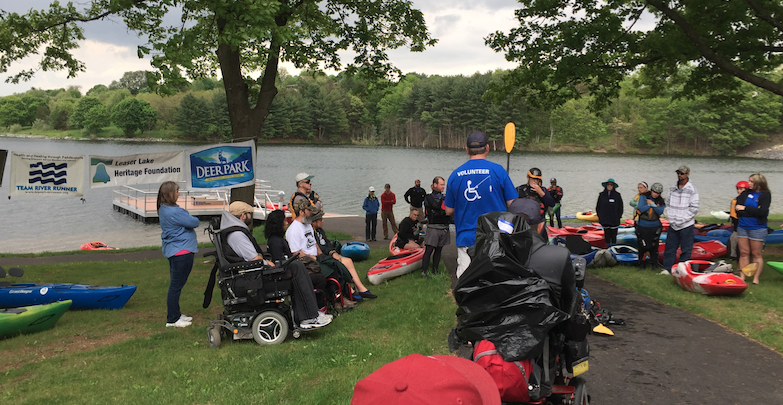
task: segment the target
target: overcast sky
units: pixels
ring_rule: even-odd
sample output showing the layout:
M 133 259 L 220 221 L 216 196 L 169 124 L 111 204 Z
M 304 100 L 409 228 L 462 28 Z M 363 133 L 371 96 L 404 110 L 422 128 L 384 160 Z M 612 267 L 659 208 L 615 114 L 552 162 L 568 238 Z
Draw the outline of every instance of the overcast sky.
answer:
M 403 49 L 389 52 L 391 61 L 405 73 L 412 72 L 445 75 L 470 74 L 498 69 L 514 68 L 514 64 L 507 62 L 502 54 L 497 54 L 484 45 L 484 39 L 488 34 L 497 30 L 507 31 L 516 25 L 513 11 L 519 4 L 513 0 L 487 0 L 480 2 L 464 0 L 413 0 L 414 7 L 423 11 L 430 33 L 440 41 L 434 46 L 420 53 L 412 53 Z M 152 70 L 148 60 L 138 58 L 136 47 L 144 42 L 125 28 L 120 19 L 113 21 L 101 21 L 85 24 L 85 40 L 73 54 L 86 65 L 86 71 L 79 74 L 76 78 L 68 79 L 66 72 L 38 72 L 32 80 L 15 85 L 5 83 L 6 73 L 0 81 L 0 96 L 24 92 L 33 87 L 47 89 L 53 89 L 70 86 L 80 86 L 82 93 L 99 84 L 109 85 L 113 80 L 117 80 L 127 71 Z M 46 7 L 53 0 L 0 0 L 0 10 L 23 13 L 29 9 Z M 34 67 L 33 59 L 13 64 L 8 73 L 15 73 L 22 69 Z M 299 73 L 291 64 L 281 64 L 292 74 Z

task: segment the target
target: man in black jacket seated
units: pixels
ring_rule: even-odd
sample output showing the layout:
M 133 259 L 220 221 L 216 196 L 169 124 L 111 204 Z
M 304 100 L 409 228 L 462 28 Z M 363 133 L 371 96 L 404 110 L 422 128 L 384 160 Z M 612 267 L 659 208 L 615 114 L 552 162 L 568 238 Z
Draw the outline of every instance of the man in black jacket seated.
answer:
M 263 259 L 263 250 L 257 243 L 248 225 L 252 224 L 254 209 L 248 204 L 240 201 L 236 201 L 230 204 L 228 212 L 224 211 L 221 220 L 220 236 L 224 242 L 224 255 L 228 261 L 234 263 L 254 261 L 262 261 L 267 265 L 273 265 Z M 299 321 L 301 329 L 311 329 L 318 328 L 328 325 L 332 320 L 332 316 L 319 312 L 312 282 L 302 262 L 294 259 L 286 268 L 284 276 L 292 278 L 294 314 Z

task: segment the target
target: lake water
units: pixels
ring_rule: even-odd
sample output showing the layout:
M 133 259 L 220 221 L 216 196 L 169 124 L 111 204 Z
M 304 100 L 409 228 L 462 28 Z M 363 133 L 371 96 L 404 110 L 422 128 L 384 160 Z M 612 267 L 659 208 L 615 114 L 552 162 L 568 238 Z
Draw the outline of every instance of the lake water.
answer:
M 552 176 L 564 190 L 563 215 L 593 209 L 603 181 L 614 177 L 626 202 L 634 198 L 638 181 L 662 182 L 665 192 L 676 180 L 675 170 L 684 163 L 691 168 L 691 179 L 699 191 L 701 202 L 700 215 L 707 216 L 713 210 L 726 210 L 735 192 L 734 185 L 757 171 L 767 176 L 773 195 L 772 212 L 783 213 L 783 206 L 774 199 L 783 192 L 783 166 L 780 161 L 743 158 L 712 158 L 618 155 L 516 153 L 511 156 L 510 175 L 516 186 L 522 183 L 529 167 L 542 169 L 546 185 Z M 397 196 L 396 217 L 399 221 L 408 214 L 402 194 L 419 178 L 427 191 L 433 176 L 447 176 L 468 158 L 465 152 L 457 150 L 428 150 L 385 147 L 321 146 L 296 145 L 292 146 L 262 146 L 258 148 L 257 178 L 269 181 L 272 188 L 286 190 L 286 200 L 295 189 L 294 176 L 302 171 L 314 175 L 313 188 L 325 202 L 325 210 L 330 213 L 364 215 L 361 206 L 369 186 L 374 186 L 379 194 L 388 182 Z M 84 203 L 78 198 L 46 197 L 16 197 L 8 199 L 8 166 L 6 168 L 0 194 L 0 252 L 11 253 L 75 250 L 83 243 L 96 240 L 121 248 L 160 244 L 160 229 L 158 224 L 145 224 L 112 210 L 112 188 L 86 189 Z M 120 142 L 101 142 L 8 138 L 0 138 L 0 149 L 27 152 L 118 156 L 148 152 L 162 152 L 186 149 L 183 144 Z M 506 153 L 499 151 L 490 153 L 489 160 L 506 166 Z M 631 207 L 626 205 L 625 218 L 631 215 Z M 207 241 L 205 235 L 199 230 L 199 241 Z

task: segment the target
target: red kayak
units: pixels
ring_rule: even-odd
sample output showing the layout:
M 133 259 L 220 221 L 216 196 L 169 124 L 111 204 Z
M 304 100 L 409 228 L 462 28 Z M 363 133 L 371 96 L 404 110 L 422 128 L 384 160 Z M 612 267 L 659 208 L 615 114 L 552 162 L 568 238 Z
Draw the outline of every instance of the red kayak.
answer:
M 727 254 L 727 246 L 718 240 L 710 240 L 708 241 L 694 242 L 693 249 L 691 255 L 691 260 L 710 260 L 717 257 L 721 257 Z M 665 243 L 661 243 L 659 246 L 659 260 L 663 262 L 665 247 Z M 678 248 L 675 261 L 678 261 L 682 250 Z
M 94 241 L 96 242 L 89 242 L 81 245 L 81 250 L 116 250 L 119 248 L 111 247 L 102 242 Z
M 715 264 L 713 262 L 702 260 L 690 260 L 685 262 L 679 263 L 672 267 L 672 275 L 681 286 L 685 290 L 707 295 L 738 295 L 747 289 L 748 284 L 732 273 L 711 273 L 707 270 Z
M 416 250 L 406 250 L 399 254 L 391 256 L 381 260 L 368 271 L 367 276 L 368 280 L 374 285 L 378 285 L 385 281 L 408 273 L 421 268 L 421 263 L 425 249 L 421 248 Z
M 669 225 L 670 225 L 668 220 L 664 219 L 660 219 L 663 228 L 662 231 L 664 233 L 668 231 Z M 636 225 L 633 219 L 627 219 L 623 222 L 625 222 L 625 224 L 632 227 Z
M 561 228 L 555 228 L 547 225 L 547 232 L 549 236 L 554 237 L 562 236 L 563 237 L 570 235 L 578 235 L 580 236 L 593 246 L 604 249 L 607 248 L 604 236 L 604 233 L 602 229 L 590 230 L 567 227 L 571 229 Z M 587 227 L 579 227 L 583 229 Z

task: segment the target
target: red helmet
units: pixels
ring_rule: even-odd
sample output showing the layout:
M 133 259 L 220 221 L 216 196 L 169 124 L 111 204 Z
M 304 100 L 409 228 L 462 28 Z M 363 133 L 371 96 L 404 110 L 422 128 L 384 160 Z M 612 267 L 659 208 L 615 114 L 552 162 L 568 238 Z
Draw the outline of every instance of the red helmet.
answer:
M 736 188 L 743 188 L 748 189 L 749 187 L 749 183 L 746 181 L 740 181 L 736 184 Z

